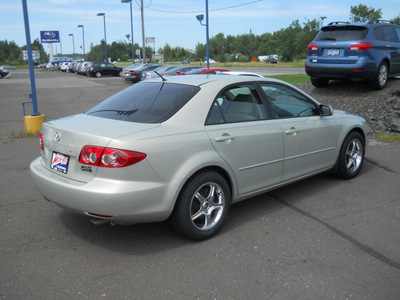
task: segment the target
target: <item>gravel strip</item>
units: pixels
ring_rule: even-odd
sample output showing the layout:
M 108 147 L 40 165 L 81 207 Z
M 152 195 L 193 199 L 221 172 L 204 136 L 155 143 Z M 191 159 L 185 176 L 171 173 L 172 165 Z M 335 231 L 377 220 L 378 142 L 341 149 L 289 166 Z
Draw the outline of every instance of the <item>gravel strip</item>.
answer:
M 304 91 L 315 98 L 320 102 L 324 104 L 330 105 L 335 109 L 344 110 L 364 117 L 368 122 L 374 134 L 383 132 L 390 133 L 400 133 L 400 76 L 389 80 L 386 87 L 382 90 L 374 90 L 367 81 L 356 82 L 348 81 L 330 81 L 328 87 L 324 88 L 316 88 L 309 82 L 296 85 Z

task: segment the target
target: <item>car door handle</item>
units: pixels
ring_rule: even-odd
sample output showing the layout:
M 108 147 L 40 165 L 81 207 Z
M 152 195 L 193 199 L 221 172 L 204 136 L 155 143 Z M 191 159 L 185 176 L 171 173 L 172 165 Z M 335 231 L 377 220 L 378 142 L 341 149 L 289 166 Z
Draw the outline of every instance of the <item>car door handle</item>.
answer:
M 215 137 L 215 141 L 217 142 L 221 142 L 230 141 L 236 138 L 232 136 L 231 136 L 228 134 L 222 134 L 224 135 Z
M 295 127 L 291 127 L 290 129 L 285 131 L 285 134 L 288 135 L 293 135 L 293 136 L 297 135 L 298 131 Z

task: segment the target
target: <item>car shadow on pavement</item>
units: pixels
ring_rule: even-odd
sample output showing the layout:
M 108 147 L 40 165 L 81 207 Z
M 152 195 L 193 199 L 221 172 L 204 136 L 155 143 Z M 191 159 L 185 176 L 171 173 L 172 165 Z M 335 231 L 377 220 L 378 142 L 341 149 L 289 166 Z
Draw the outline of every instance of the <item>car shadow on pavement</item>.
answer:
M 89 217 L 64 210 L 60 212 L 60 218 L 66 229 L 78 238 L 91 244 L 113 251 L 121 252 L 132 255 L 142 255 L 162 252 L 172 248 L 189 247 L 202 243 L 213 243 L 213 239 L 225 239 L 232 240 L 241 236 L 240 232 L 245 230 L 246 226 L 257 226 L 253 224 L 248 224 L 260 218 L 266 219 L 282 208 L 287 207 L 281 202 L 276 200 L 275 195 L 297 194 L 295 202 L 300 202 L 307 199 L 310 195 L 323 194 L 327 190 L 339 184 L 344 181 L 329 174 L 321 174 L 304 180 L 258 196 L 248 200 L 236 204 L 231 207 L 228 217 L 222 229 L 217 235 L 210 239 L 202 242 L 194 242 L 183 238 L 174 231 L 168 221 L 156 223 L 138 224 L 126 226 L 118 225 L 112 226 L 108 223 L 96 226 L 92 223 Z M 372 165 L 366 162 L 360 176 L 372 171 Z

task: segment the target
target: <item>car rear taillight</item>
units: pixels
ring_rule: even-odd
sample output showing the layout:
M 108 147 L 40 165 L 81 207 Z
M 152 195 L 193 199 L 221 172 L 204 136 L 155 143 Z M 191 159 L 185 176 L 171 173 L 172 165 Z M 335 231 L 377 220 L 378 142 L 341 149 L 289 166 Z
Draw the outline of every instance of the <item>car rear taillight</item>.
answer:
M 319 50 L 318 46 L 314 45 L 316 44 L 310 43 L 308 46 L 308 50 L 311 51 L 315 51 Z
M 132 71 L 131 74 L 132 75 L 136 75 L 137 74 L 136 71 Z
M 129 70 L 125 70 L 125 74 L 129 74 L 130 71 Z
M 79 162 L 83 164 L 94 165 L 94 166 L 116 168 L 129 166 L 137 163 L 145 159 L 147 156 L 146 154 L 138 152 L 119 149 L 112 148 L 108 148 L 96 146 L 87 146 L 89 145 L 83 147 L 80 153 L 79 158 Z
M 44 150 L 44 137 L 42 132 L 40 130 L 39 135 L 39 145 L 41 150 Z
M 365 42 L 361 43 L 355 44 L 349 47 L 349 50 L 352 51 L 368 50 L 372 48 L 372 44 L 370 43 Z

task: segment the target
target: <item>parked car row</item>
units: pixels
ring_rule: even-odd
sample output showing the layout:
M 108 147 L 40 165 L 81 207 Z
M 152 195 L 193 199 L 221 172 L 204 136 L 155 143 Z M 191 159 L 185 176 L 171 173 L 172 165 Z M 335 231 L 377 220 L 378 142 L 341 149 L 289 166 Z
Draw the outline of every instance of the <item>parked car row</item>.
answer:
M 192 66 L 172 65 L 168 65 L 146 64 L 143 63 L 139 64 L 134 64 L 130 66 L 124 68 L 122 76 L 125 80 L 137 82 L 160 76 L 165 77 L 181 75 L 198 74 L 218 74 L 222 72 L 229 71 L 228 69 L 214 68 L 207 68 L 200 66 Z
M 165 78 L 170 76 L 193 75 L 209 75 L 213 74 L 230 75 L 238 75 L 264 77 L 256 73 L 242 72 L 232 72 L 228 69 L 212 67 L 213 68 L 207 68 L 203 66 L 161 65 L 156 64 L 140 63 L 133 64 L 124 68 L 116 66 L 112 63 L 100 62 L 68 62 L 64 61 L 53 64 L 45 64 L 39 67 L 48 68 L 54 68 L 54 70 L 60 70 L 69 73 L 73 73 L 100 78 L 104 75 L 120 76 L 127 81 L 132 81 L 133 83 L 161 76 Z
M 37 66 L 48 69 L 60 70 L 64 72 L 71 73 L 77 73 L 75 74 L 90 76 L 99 78 L 104 75 L 121 76 L 123 68 L 113 65 L 115 64 L 104 62 L 90 62 L 87 61 L 83 62 L 66 62 L 50 63 Z

